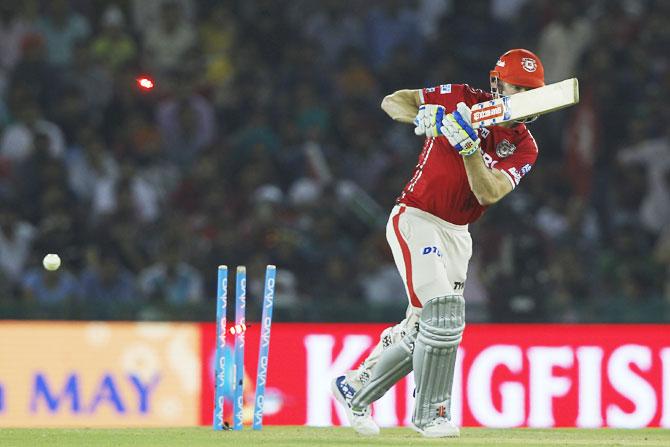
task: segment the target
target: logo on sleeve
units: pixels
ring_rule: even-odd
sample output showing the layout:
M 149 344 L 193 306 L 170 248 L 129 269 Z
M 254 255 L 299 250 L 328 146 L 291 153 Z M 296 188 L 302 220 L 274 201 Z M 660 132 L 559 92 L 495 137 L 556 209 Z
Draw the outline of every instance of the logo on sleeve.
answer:
M 516 146 L 508 141 L 509 140 L 504 139 L 496 145 L 496 153 L 500 158 L 504 158 L 509 156 L 513 154 L 516 149 Z
M 516 169 L 515 167 L 511 167 L 508 171 L 513 177 L 516 185 L 518 185 L 521 180 L 522 176 Z
M 430 93 L 435 92 L 436 88 L 435 87 L 425 88 L 426 93 Z
M 451 93 L 451 84 L 444 84 L 440 86 L 440 94 L 444 94 Z
M 524 176 L 532 169 L 532 166 L 529 164 L 525 164 L 521 169 L 521 175 Z

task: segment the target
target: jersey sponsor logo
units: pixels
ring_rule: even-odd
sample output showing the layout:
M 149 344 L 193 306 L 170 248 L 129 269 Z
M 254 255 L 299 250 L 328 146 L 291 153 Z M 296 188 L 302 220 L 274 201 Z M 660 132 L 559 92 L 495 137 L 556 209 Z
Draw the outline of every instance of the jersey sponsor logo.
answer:
M 455 282 L 453 287 L 454 291 L 461 290 L 465 289 L 464 288 L 464 282 L 462 281 L 457 281 Z
M 440 93 L 443 94 L 451 93 L 451 84 L 444 84 L 440 86 Z
M 492 169 L 498 162 L 497 160 L 493 160 L 492 156 L 489 154 L 485 152 L 484 151 L 482 155 L 485 164 L 487 168 Z
M 532 58 L 527 58 L 525 57 L 521 59 L 522 68 L 526 71 L 529 72 L 535 72 L 537 69 L 537 65 L 536 61 Z
M 496 105 L 492 106 L 486 107 L 476 111 L 472 112 L 472 123 L 478 122 L 487 119 L 495 118 L 499 117 L 503 115 L 503 109 L 502 105 Z
M 496 153 L 500 158 L 504 158 L 509 156 L 513 154 L 516 149 L 516 146 L 508 141 L 509 140 L 504 139 L 496 145 Z
M 521 169 L 521 175 L 524 176 L 532 169 L 532 166 L 529 164 L 525 164 Z
M 422 253 L 423 255 L 427 255 L 433 253 L 435 253 L 438 257 L 442 257 L 442 254 L 440 250 L 435 246 L 428 246 L 423 248 Z

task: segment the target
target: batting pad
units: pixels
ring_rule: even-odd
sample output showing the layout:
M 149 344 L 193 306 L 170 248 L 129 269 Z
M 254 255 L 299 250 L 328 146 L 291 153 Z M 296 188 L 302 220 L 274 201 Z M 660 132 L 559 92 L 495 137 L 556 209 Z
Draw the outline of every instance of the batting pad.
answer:
M 361 384 L 365 384 L 370 379 L 372 370 L 377 363 L 382 354 L 396 344 L 401 343 L 403 338 L 409 333 L 414 332 L 415 334 L 418 329 L 419 313 L 414 312 L 410 307 L 408 309 L 406 318 L 394 326 L 386 328 L 382 332 L 378 343 L 368 356 L 358 368 L 355 372 L 355 377 Z
M 352 401 L 352 408 L 361 410 L 368 406 L 373 402 L 380 398 L 398 381 L 412 371 L 412 363 L 414 344 L 416 337 L 416 330 L 408 328 L 409 332 L 402 340 L 396 343 L 382 353 L 377 362 L 372 368 L 370 378 L 355 395 Z
M 464 319 L 464 298 L 459 295 L 449 295 L 432 299 L 425 303 L 421 316 L 413 357 L 413 365 L 416 387 L 416 396 L 413 422 L 417 427 L 422 428 L 437 417 L 444 417 L 450 420 L 451 391 L 453 380 L 457 348 L 461 340 L 465 324 Z

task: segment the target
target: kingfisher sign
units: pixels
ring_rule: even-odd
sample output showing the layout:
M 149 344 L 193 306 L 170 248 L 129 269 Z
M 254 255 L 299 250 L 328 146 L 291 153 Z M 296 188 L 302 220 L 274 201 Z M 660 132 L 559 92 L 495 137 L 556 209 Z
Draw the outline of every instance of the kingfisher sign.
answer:
M 511 427 L 623 427 L 670 426 L 670 329 L 665 325 L 478 325 L 467 326 L 458 354 L 452 406 L 454 422 L 466 426 Z M 385 325 L 345 324 L 275 324 L 267 377 L 271 412 L 266 417 L 267 424 L 303 424 L 317 426 L 347 424 L 345 416 L 330 394 L 330 382 L 332 378 L 356 366 L 372 348 Z M 373 406 L 373 417 L 382 426 L 409 425 L 412 415 L 414 383 L 411 375 L 401 381 Z M 204 378 L 201 423 L 211 422 L 211 378 L 203 367 Z M 206 341 L 213 338 L 213 330 L 205 326 L 203 340 L 204 355 L 211 360 L 211 350 Z M 255 371 L 255 365 L 247 365 L 247 371 Z

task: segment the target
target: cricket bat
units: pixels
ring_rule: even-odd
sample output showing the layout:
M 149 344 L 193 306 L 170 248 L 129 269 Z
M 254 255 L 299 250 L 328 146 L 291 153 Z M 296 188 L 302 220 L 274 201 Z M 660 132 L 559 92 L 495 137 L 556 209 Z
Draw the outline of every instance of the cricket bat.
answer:
M 471 120 L 473 128 L 477 129 L 499 124 L 505 122 L 548 113 L 579 103 L 579 90 L 577 77 L 523 92 L 475 104 L 471 108 Z

